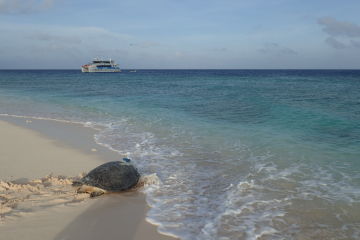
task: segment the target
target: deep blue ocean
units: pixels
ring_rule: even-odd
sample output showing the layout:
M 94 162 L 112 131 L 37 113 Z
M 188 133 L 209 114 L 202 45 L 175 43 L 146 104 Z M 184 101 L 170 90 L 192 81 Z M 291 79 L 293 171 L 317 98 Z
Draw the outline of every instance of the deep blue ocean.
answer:
M 147 200 L 152 207 L 148 214 L 148 220 L 160 224 L 159 230 L 179 236 L 185 240 L 204 239 L 224 240 L 231 239 L 257 240 L 278 239 L 360 239 L 360 71 L 350 70 L 139 70 L 135 72 L 125 71 L 112 74 L 82 73 L 78 70 L 32 70 L 12 71 L 0 71 L 0 114 L 16 115 L 58 119 L 82 122 L 88 126 L 102 126 L 102 130 L 95 136 L 96 141 L 131 158 L 143 174 L 156 173 L 161 182 L 146 189 Z

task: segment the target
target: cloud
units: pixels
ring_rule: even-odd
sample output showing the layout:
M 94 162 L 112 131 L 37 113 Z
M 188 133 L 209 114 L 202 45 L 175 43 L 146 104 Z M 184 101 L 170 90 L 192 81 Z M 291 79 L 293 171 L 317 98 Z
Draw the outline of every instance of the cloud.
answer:
M 336 49 L 343 49 L 348 47 L 347 45 L 343 43 L 332 37 L 328 37 L 325 41 L 327 44 Z
M 17 14 L 21 13 L 25 14 L 26 13 L 30 13 L 45 10 L 51 8 L 53 5 L 55 0 L 0 0 L 0 14 Z
M 78 36 L 72 36 L 60 35 L 44 32 L 35 32 L 37 33 L 32 33 L 28 38 L 30 39 L 42 41 L 47 42 L 60 42 L 68 44 L 80 44 L 82 43 L 82 39 Z
M 181 51 L 176 51 L 175 54 L 176 57 L 183 57 L 184 55 L 185 54 Z
M 214 47 L 216 48 L 211 48 L 210 51 L 219 52 L 226 52 L 229 50 L 225 47 Z
M 355 24 L 350 22 L 342 21 L 338 21 L 337 19 L 330 17 L 325 17 L 318 19 L 318 24 L 322 25 L 323 27 L 323 31 L 330 35 L 331 36 L 337 36 L 356 37 L 360 37 L 360 25 Z
M 275 43 L 268 43 L 264 44 L 263 48 L 259 49 L 258 51 L 264 54 L 274 55 L 281 56 L 287 56 L 298 55 L 298 53 L 294 50 L 290 48 L 281 46 L 279 44 Z
M 144 42 L 132 43 L 129 44 L 130 47 L 145 48 L 149 48 L 156 47 L 160 46 L 160 44 L 155 42 L 147 41 Z
M 356 48 L 360 48 L 360 41 L 356 41 L 352 40 L 351 43 L 352 46 Z
M 152 48 L 148 49 L 129 47 L 130 43 L 135 43 L 150 42 L 143 39 L 139 39 L 131 35 L 111 31 L 104 28 L 91 26 L 85 27 L 50 25 L 17 24 L 11 23 L 5 24 L 0 22 L 0 64 L 0 68 L 75 68 L 87 62 L 95 57 L 113 58 L 124 67 L 134 68 L 134 66 L 146 66 L 149 64 L 155 63 L 155 59 L 161 59 L 162 62 L 164 58 L 160 49 L 151 50 Z
M 360 37 L 360 25 L 354 23 L 343 21 L 339 21 L 332 17 L 323 17 L 318 19 L 318 24 L 323 25 L 323 31 L 329 36 L 325 39 L 325 43 L 333 48 L 338 50 L 352 48 L 360 48 L 360 42 L 356 40 Z

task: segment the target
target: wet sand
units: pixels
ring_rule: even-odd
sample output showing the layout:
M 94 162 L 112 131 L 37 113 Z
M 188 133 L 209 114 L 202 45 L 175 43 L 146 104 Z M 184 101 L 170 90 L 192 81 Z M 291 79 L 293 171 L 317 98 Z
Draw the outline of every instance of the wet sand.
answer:
M 90 170 L 104 162 L 120 159 L 122 156 L 95 143 L 93 136 L 96 130 L 77 124 L 45 120 L 0 116 L 0 165 L 0 179 L 3 185 L 0 185 L 1 216 L 0 223 L 0 239 L 8 240 L 15 239 L 105 239 L 144 239 L 169 240 L 173 238 L 158 233 L 156 227 L 145 220 L 146 214 L 149 208 L 145 201 L 145 195 L 140 192 L 130 192 L 119 194 L 110 194 L 92 199 L 85 195 L 77 195 L 68 180 Z M 63 177 L 56 178 L 59 174 Z M 51 172 L 53 176 L 48 176 Z M 15 184 L 10 182 L 15 180 Z M 33 179 L 37 179 L 34 183 Z

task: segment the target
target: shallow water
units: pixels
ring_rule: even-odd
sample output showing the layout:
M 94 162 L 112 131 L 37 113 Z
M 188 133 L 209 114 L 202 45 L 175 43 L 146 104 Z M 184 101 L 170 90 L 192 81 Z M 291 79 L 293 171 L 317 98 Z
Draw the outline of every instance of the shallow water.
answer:
M 360 71 L 331 71 L 209 70 L 144 70 L 133 73 L 125 71 L 118 74 L 83 74 L 76 71 L 0 71 L 0 114 L 9 114 L 80 121 L 92 126 L 100 125 L 105 128 L 95 136 L 97 142 L 131 158 L 144 174 L 157 173 L 161 183 L 146 187 L 147 200 L 153 207 L 148 214 L 149 221 L 160 224 L 161 231 L 177 235 L 187 239 L 360 239 Z

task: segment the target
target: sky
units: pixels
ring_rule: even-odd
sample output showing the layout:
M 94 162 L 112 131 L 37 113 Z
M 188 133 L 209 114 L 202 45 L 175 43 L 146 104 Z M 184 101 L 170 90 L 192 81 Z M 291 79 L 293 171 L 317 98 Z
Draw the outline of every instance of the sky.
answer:
M 76 69 L 96 57 L 113 59 L 124 69 L 287 69 L 360 69 L 360 0 L 176 0 L 0 0 L 0 69 Z

